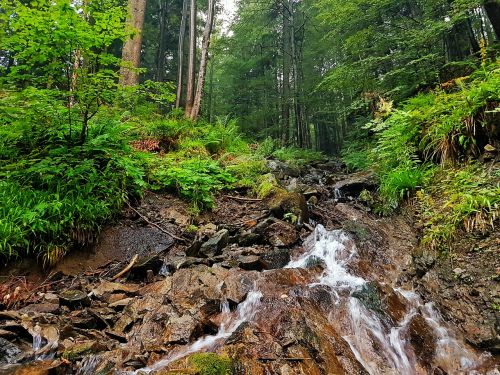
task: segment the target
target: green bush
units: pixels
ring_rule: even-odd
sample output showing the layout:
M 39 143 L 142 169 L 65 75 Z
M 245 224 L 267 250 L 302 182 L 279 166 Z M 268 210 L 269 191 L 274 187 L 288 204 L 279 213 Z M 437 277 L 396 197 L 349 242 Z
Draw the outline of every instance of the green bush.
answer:
M 192 202 L 195 209 L 199 210 L 212 208 L 214 204 L 213 194 L 218 191 L 230 186 L 235 182 L 234 177 L 222 168 L 219 163 L 211 159 L 199 158 L 175 160 L 168 158 L 163 158 L 155 161 L 150 172 L 150 179 L 152 188 L 158 190 L 169 189 L 174 191 L 184 198 Z

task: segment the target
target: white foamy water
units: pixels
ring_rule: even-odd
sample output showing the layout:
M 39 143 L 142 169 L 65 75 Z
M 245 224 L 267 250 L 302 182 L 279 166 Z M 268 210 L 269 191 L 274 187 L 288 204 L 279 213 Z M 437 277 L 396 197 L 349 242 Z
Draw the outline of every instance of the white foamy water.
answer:
M 229 304 L 225 298 L 221 304 L 221 311 L 225 316 L 217 334 L 204 336 L 193 343 L 178 350 L 175 350 L 163 359 L 151 366 L 140 370 L 140 374 L 145 374 L 162 369 L 170 364 L 191 354 L 215 349 L 218 345 L 222 343 L 234 333 L 240 325 L 245 322 L 253 320 L 263 294 L 258 290 L 249 292 L 245 301 L 239 304 L 235 314 L 230 313 Z
M 435 363 L 451 374 L 462 374 L 473 373 L 472 370 L 478 359 L 475 355 L 460 344 L 444 325 L 443 321 L 431 304 L 423 304 L 418 295 L 412 292 L 398 291 L 407 302 L 407 313 L 398 326 L 390 326 L 387 319 L 382 319 L 380 314 L 365 307 L 361 301 L 353 296 L 354 292 L 361 290 L 367 281 L 353 274 L 349 267 L 357 254 L 356 246 L 346 233 L 340 230 L 328 231 L 319 224 L 305 245 L 309 250 L 297 260 L 290 262 L 287 268 L 306 268 L 312 264 L 323 263 L 325 268 L 323 273 L 314 285 L 324 285 L 329 287 L 339 309 L 343 307 L 347 314 L 346 332 L 342 332 L 357 359 L 371 375 L 388 374 L 397 374 L 414 375 L 427 373 L 416 362 L 416 357 L 407 337 L 408 327 L 415 315 L 421 314 L 437 336 L 435 359 Z

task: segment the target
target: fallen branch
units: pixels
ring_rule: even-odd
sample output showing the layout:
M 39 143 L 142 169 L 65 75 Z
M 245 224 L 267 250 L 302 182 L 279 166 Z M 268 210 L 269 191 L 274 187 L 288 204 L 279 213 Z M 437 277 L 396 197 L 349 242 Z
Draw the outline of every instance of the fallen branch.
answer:
M 144 220 L 146 223 L 155 227 L 162 232 L 177 240 L 182 242 L 186 242 L 187 241 L 183 238 L 179 237 L 170 232 L 166 230 L 160 226 L 152 222 L 143 215 L 129 204 L 128 203 L 129 208 L 133 210 L 136 214 L 140 216 L 142 220 Z
M 263 199 L 258 199 L 250 198 L 240 197 L 225 195 L 224 197 L 235 200 L 239 201 L 248 202 L 261 202 L 262 200 Z
M 136 262 L 139 256 L 137 253 L 132 259 L 130 263 L 121 271 L 110 280 L 114 281 L 119 278 L 125 274 L 129 271 L 130 271 Z

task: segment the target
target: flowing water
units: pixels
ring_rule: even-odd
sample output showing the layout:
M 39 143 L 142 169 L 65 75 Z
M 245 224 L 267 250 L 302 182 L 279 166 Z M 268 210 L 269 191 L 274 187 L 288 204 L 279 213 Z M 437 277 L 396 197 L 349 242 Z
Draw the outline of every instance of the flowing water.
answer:
M 431 304 L 423 304 L 418 295 L 410 291 L 395 290 L 405 299 L 407 311 L 401 322 L 394 326 L 378 312 L 368 308 L 357 298 L 352 295 L 368 284 L 367 280 L 354 275 L 350 268 L 357 253 L 355 244 L 342 230 L 328 231 L 319 224 L 305 245 L 310 250 L 296 260 L 291 262 L 287 267 L 292 268 L 307 268 L 311 263 L 316 264 L 319 259 L 324 265 L 324 271 L 316 284 L 328 286 L 336 302 L 336 310 L 347 311 L 348 331 L 342 333 L 358 360 L 369 373 L 374 375 L 383 374 L 423 374 L 427 372 L 417 364 L 415 352 L 408 341 L 407 333 L 411 320 L 420 313 L 437 337 L 435 363 L 450 374 L 474 373 L 473 369 L 480 359 L 473 352 L 468 350 L 455 339 Z M 339 319 L 338 315 L 333 314 L 332 318 Z
M 147 368 L 139 370 L 141 374 L 145 374 L 165 368 L 169 364 L 190 354 L 203 351 L 213 350 L 231 336 L 242 323 L 252 320 L 257 312 L 262 294 L 260 291 L 252 291 L 248 293 L 246 300 L 241 303 L 237 306 L 236 314 L 231 314 L 227 300 L 223 300 L 221 304 L 221 311 L 224 316 L 223 321 L 216 335 L 211 335 L 205 336 L 196 341 L 192 344 L 174 351 L 166 357 L 153 365 Z
M 321 264 L 324 270 L 320 277 L 312 281 L 309 286 L 326 286 L 333 298 L 335 306 L 328 312 L 331 325 L 336 325 L 341 320 L 341 333 L 359 362 L 370 374 L 411 375 L 428 374 L 429 368 L 425 369 L 419 365 L 415 351 L 409 342 L 408 331 L 412 321 L 418 314 L 424 320 L 433 332 L 436 339 L 434 353 L 431 366 L 440 368 L 450 374 L 478 374 L 473 370 L 480 360 L 477 355 L 468 349 L 455 338 L 431 304 L 424 304 L 415 292 L 394 289 L 406 307 L 403 318 L 395 323 L 386 317 L 383 312 L 368 307 L 356 295 L 367 287 L 369 282 L 355 274 L 357 251 L 354 241 L 344 232 L 339 230 L 329 231 L 319 224 L 305 244 L 307 251 L 296 260 L 290 262 L 285 268 L 310 268 Z M 246 300 L 239 305 L 235 313 L 231 313 L 227 301 L 223 299 L 221 305 L 223 321 L 216 335 L 203 337 L 192 344 L 174 351 L 167 357 L 147 368 L 138 371 L 142 374 L 162 369 L 173 362 L 195 352 L 215 350 L 244 322 L 253 320 L 258 311 L 263 294 L 257 289 L 248 294 Z

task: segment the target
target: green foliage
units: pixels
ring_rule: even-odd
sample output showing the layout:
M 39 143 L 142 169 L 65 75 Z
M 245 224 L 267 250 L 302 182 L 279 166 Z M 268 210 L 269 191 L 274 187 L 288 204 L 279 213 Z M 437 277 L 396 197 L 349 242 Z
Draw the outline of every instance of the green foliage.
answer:
M 230 174 L 221 167 L 219 163 L 211 159 L 205 159 L 201 158 L 174 160 L 167 158 L 162 158 L 157 160 L 151 170 L 150 179 L 153 189 L 161 190 L 166 188 L 175 191 L 182 197 L 192 202 L 195 209 L 199 210 L 213 208 L 214 203 L 213 196 L 214 193 L 229 186 L 236 181 Z
M 433 173 L 433 163 L 453 162 L 465 157 L 479 154 L 477 134 L 488 134 L 490 123 L 496 117 L 488 115 L 489 110 L 500 102 L 500 65 L 496 63 L 482 69 L 469 78 L 457 79 L 450 93 L 442 90 L 417 95 L 402 105 L 401 109 L 395 110 L 385 119 L 374 120 L 367 127 L 377 133 L 377 143 L 373 151 L 375 168 L 381 178 L 380 192 L 382 201 L 379 211 L 387 214 L 398 208 L 400 202 L 426 183 L 427 177 Z
M 196 373 L 200 375 L 228 375 L 232 374 L 233 370 L 233 366 L 232 361 L 229 357 L 225 356 L 218 355 L 214 353 L 198 353 L 190 356 L 189 361 L 195 368 L 197 372 Z
M 317 151 L 299 148 L 293 147 L 284 147 L 278 149 L 271 154 L 279 160 L 287 163 L 294 166 L 302 166 L 315 161 L 320 161 L 326 159 L 323 153 Z
M 456 235 L 457 231 L 461 229 L 470 232 L 477 230 L 485 232 L 490 228 L 494 228 L 495 220 L 500 216 L 500 179 L 498 175 L 499 169 L 487 170 L 477 163 L 451 168 L 445 168 L 436 173 L 428 187 L 417 194 L 420 219 L 424 228 L 423 244 L 427 245 L 434 249 L 441 250 L 446 250 L 449 243 Z
M 20 158 L 3 158 L 0 167 L 0 176 L 2 180 L 0 187 L 0 229 L 2 241 L 0 241 L 0 254 L 5 257 L 10 257 L 30 253 L 43 255 L 44 262 L 49 265 L 54 263 L 75 244 L 83 245 L 92 241 L 102 225 L 121 209 L 122 205 L 132 196 L 139 196 L 145 185 L 141 166 L 132 157 L 131 152 L 123 136 L 124 127 L 116 123 L 95 123 L 91 128 L 88 142 L 83 146 L 73 146 L 69 147 L 56 136 L 46 139 L 43 148 L 23 149 L 23 142 L 10 150 Z

